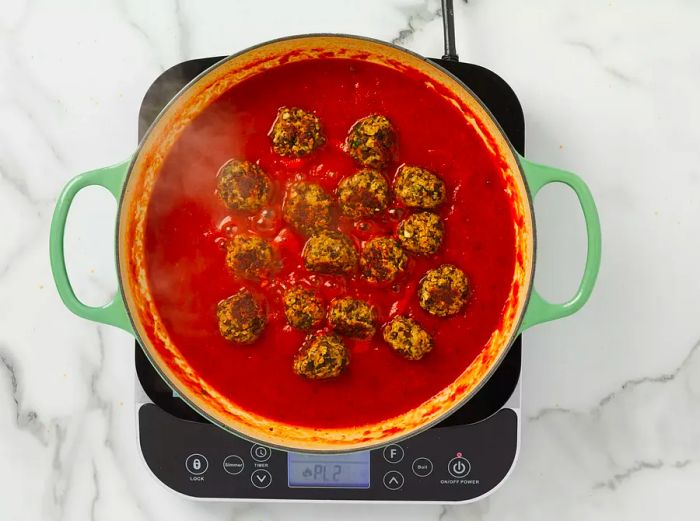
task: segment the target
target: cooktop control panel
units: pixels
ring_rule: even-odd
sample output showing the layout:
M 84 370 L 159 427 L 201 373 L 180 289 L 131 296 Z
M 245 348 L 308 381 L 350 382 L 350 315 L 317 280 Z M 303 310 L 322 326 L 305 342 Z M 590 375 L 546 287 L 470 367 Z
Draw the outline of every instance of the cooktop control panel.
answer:
M 471 425 L 434 428 L 399 444 L 386 446 L 376 450 L 335 455 L 290 453 L 255 444 L 229 434 L 214 425 L 177 418 L 148 402 L 139 408 L 140 444 L 145 461 L 154 474 L 169 487 L 188 496 L 203 498 L 330 500 L 429 501 L 452 502 L 469 500 L 480 496 L 497 486 L 506 476 L 514 462 L 518 443 L 518 412 L 506 407 L 485 420 Z M 177 432 L 177 436 L 163 435 L 170 432 Z

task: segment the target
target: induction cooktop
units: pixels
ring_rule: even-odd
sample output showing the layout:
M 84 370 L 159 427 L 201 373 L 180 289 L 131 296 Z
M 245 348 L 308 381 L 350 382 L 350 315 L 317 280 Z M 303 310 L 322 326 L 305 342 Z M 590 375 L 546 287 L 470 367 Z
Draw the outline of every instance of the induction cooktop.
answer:
M 506 479 L 516 462 L 520 441 L 521 340 L 518 336 L 499 368 L 471 400 L 441 423 L 400 443 L 373 450 L 348 454 L 318 455 L 288 452 L 252 443 L 227 432 L 205 420 L 174 394 L 152 366 L 137 343 L 135 350 L 138 445 L 145 462 L 156 478 L 170 489 L 192 498 L 215 500 L 278 500 L 376 502 L 471 502 L 490 494 Z M 456 61 L 446 24 L 446 56 L 431 60 L 459 78 L 486 104 L 520 154 L 524 154 L 524 117 L 519 101 L 507 83 L 492 71 L 477 65 Z M 147 91 L 139 114 L 139 139 L 175 94 L 193 78 L 224 57 L 209 57 L 180 63 L 161 74 Z

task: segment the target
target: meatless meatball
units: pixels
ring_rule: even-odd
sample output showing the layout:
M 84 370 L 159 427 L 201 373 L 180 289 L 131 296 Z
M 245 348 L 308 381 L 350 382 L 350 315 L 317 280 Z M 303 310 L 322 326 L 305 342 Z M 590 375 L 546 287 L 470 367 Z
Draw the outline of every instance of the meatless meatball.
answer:
M 371 282 L 388 282 L 392 281 L 402 272 L 406 269 L 408 258 L 399 244 L 394 238 L 388 237 L 378 237 L 369 241 L 364 245 L 361 256 L 361 271 L 363 276 Z
M 278 155 L 301 157 L 309 154 L 325 143 L 325 139 L 318 116 L 297 107 L 281 107 L 278 112 L 277 117 L 269 134 L 272 140 L 273 149 Z
M 396 351 L 409 360 L 419 360 L 433 348 L 433 340 L 430 334 L 426 331 L 414 320 L 408 317 L 398 316 L 384 326 L 383 333 L 384 340 Z
M 375 323 L 377 319 L 377 313 L 375 307 L 364 301 L 347 297 L 333 300 L 330 306 L 328 318 L 331 325 L 336 332 L 345 336 L 360 338 L 368 338 L 374 335 L 375 331 Z
M 324 379 L 336 377 L 346 368 L 349 362 L 349 354 L 341 338 L 335 335 L 328 335 L 324 335 L 308 337 L 295 357 L 293 363 L 293 369 L 296 374 L 311 379 Z
M 270 180 L 261 168 L 256 164 L 246 161 L 232 159 L 222 166 L 217 177 L 217 193 L 226 205 L 232 210 L 247 211 L 256 211 L 266 204 L 270 198 L 271 186 Z
M 217 315 L 220 334 L 227 340 L 243 344 L 249 344 L 257 340 L 266 325 L 267 319 L 262 304 L 246 289 L 241 289 L 238 293 L 219 302 L 217 306 Z
M 344 179 L 339 183 L 337 193 L 341 211 L 348 217 L 355 219 L 371 216 L 385 209 L 389 199 L 389 186 L 383 175 L 374 170 L 366 169 Z
M 446 191 L 444 183 L 439 177 L 426 169 L 415 166 L 410 166 L 404 165 L 398 171 L 394 180 L 394 190 L 397 197 L 405 206 L 417 208 L 431 209 L 437 207 L 445 201 L 446 195 Z
M 353 271 L 357 265 L 357 253 L 350 239 L 345 235 L 340 232 L 331 230 L 326 230 L 313 235 L 307 242 L 303 250 L 302 255 L 305 266 L 309 271 L 331 274 L 339 274 Z
M 346 142 L 345 149 L 359 164 L 373 168 L 383 168 L 393 156 L 396 139 L 395 132 L 391 123 L 385 116 L 374 114 L 361 119 L 355 123 L 349 132 Z
M 427 212 L 419 212 L 408 217 L 400 222 L 397 231 L 397 237 L 403 247 L 410 252 L 418 254 L 428 255 L 436 253 L 440 246 L 444 235 L 444 226 L 439 216 L 433 213 Z
M 469 284 L 466 275 L 458 268 L 449 264 L 444 264 L 426 273 L 419 283 L 418 292 L 419 303 L 421 307 L 431 314 L 441 317 L 453 315 L 459 312 L 467 300 L 469 289 Z
M 294 327 L 300 329 L 305 330 L 317 325 L 323 320 L 325 313 L 325 308 L 322 300 L 312 291 L 300 288 L 292 288 L 285 292 L 283 299 L 285 311 L 285 315 L 289 324 Z
M 306 182 L 296 182 L 289 187 L 285 199 L 283 209 L 283 217 L 285 221 L 303 235 L 310 235 L 317 231 L 331 227 L 335 221 L 335 210 L 333 201 L 330 195 L 325 192 L 319 184 Z
M 227 244 L 226 264 L 233 272 L 237 276 L 244 279 L 257 280 L 267 277 L 279 269 L 279 261 L 277 256 L 271 245 L 261 238 L 254 235 L 237 235 Z

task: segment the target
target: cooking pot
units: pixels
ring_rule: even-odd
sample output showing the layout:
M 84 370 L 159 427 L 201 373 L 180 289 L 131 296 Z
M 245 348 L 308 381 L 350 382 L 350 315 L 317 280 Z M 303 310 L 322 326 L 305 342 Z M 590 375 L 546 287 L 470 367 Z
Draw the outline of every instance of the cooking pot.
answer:
M 256 46 L 222 60 L 193 80 L 167 105 L 145 135 L 135 154 L 123 163 L 81 174 L 68 183 L 58 199 L 51 226 L 50 239 L 51 266 L 58 291 L 65 305 L 77 315 L 96 322 L 113 325 L 135 335 L 150 360 L 163 378 L 182 399 L 211 422 L 233 433 L 266 445 L 297 451 L 342 452 L 365 449 L 400 440 L 431 426 L 465 403 L 491 375 L 505 356 L 514 338 L 524 330 L 536 324 L 570 315 L 582 307 L 592 292 L 600 262 L 601 240 L 598 216 L 591 193 L 582 180 L 571 173 L 532 163 L 517 154 L 496 121 L 479 99 L 463 84 L 444 69 L 418 55 L 384 42 L 344 35 L 307 35 L 280 39 Z M 150 293 L 144 259 L 144 222 L 151 192 L 165 157 L 185 127 L 224 92 L 253 75 L 288 62 L 332 57 L 337 55 L 354 56 L 398 70 L 415 70 L 427 76 L 464 113 L 465 123 L 478 128 L 485 145 L 502 158 L 502 174 L 512 194 L 516 252 L 516 266 L 510 294 L 505 305 L 502 322 L 473 362 L 450 384 L 420 405 L 400 415 L 371 424 L 342 428 L 318 428 L 282 423 L 246 410 L 219 393 L 192 368 L 171 340 Z M 76 297 L 67 275 L 64 256 L 64 233 L 67 214 L 75 196 L 82 188 L 93 185 L 104 186 L 119 201 L 115 241 L 119 290 L 111 302 L 101 307 L 86 306 Z M 585 219 L 587 234 L 587 256 L 583 276 L 576 294 L 567 302 L 559 304 L 548 302 L 533 287 L 536 245 L 533 198 L 544 185 L 555 182 L 567 184 L 577 194 Z

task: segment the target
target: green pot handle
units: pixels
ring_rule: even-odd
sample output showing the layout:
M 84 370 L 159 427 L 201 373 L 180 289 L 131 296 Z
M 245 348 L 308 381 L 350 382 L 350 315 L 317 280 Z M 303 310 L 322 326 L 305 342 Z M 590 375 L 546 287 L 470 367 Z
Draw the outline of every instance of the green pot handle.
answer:
M 575 174 L 531 162 L 520 156 L 520 160 L 533 200 L 541 188 L 550 183 L 563 183 L 572 188 L 578 197 L 584 216 L 587 233 L 587 256 L 583 276 L 577 291 L 569 301 L 560 304 L 556 304 L 546 301 L 533 286 L 526 311 L 520 329 L 520 333 L 534 325 L 568 316 L 579 310 L 588 300 L 592 292 L 598 274 L 601 257 L 601 234 L 599 218 L 594 200 L 590 191 L 586 184 Z
M 75 196 L 79 191 L 88 186 L 98 185 L 107 189 L 119 201 L 123 185 L 131 160 L 108 167 L 87 172 L 76 177 L 67 184 L 58 198 L 51 223 L 49 242 L 50 261 L 54 280 L 59 294 L 66 307 L 75 314 L 85 319 L 115 326 L 133 334 L 132 326 L 119 290 L 110 303 L 97 307 L 87 306 L 78 299 L 72 287 L 67 273 L 64 254 L 64 236 L 67 216 Z

